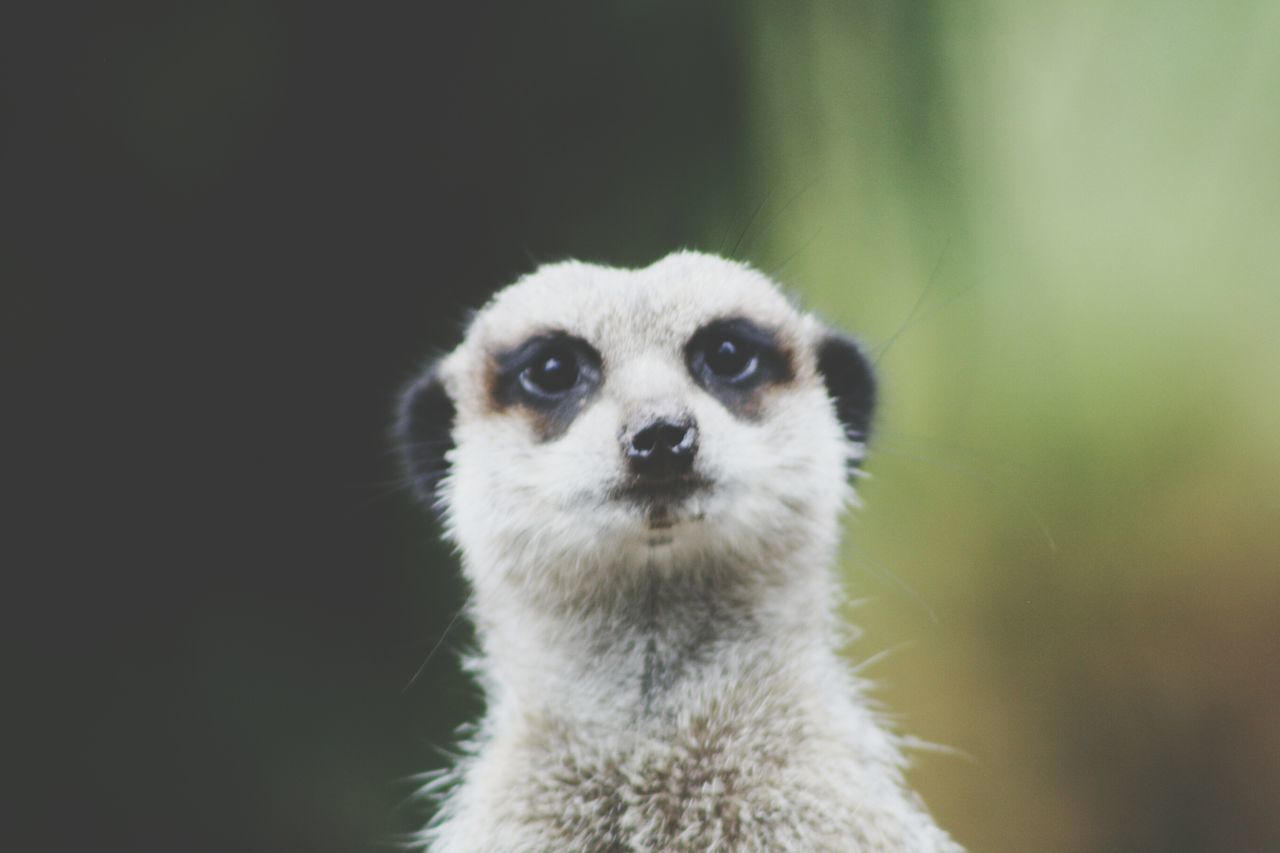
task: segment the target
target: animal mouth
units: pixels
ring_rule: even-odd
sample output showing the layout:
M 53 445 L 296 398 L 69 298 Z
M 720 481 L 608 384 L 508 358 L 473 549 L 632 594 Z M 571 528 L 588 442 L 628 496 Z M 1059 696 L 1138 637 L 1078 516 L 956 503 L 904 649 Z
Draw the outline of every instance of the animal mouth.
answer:
M 637 478 L 630 480 L 614 490 L 613 499 L 634 505 L 645 514 L 647 524 L 650 529 L 657 531 L 671 529 L 678 521 L 697 520 L 701 518 L 701 514 L 682 511 L 687 503 L 696 496 L 709 490 L 712 483 L 702 478 L 691 475 L 657 480 Z
M 711 483 L 701 478 L 690 476 L 660 479 L 633 478 L 614 490 L 613 498 L 647 506 L 657 504 L 674 504 L 682 502 L 692 496 L 709 488 Z

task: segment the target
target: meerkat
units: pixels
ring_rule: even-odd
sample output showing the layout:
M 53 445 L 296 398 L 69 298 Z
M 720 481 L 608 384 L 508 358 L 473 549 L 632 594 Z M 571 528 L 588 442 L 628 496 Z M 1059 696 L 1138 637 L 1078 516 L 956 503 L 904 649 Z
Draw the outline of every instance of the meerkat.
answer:
M 743 263 L 682 251 L 637 271 L 570 261 L 543 266 L 500 292 L 473 319 L 460 346 L 425 372 L 401 398 L 397 431 L 408 474 L 419 496 L 442 515 L 447 538 L 461 551 L 480 651 L 469 666 L 483 688 L 487 709 L 456 766 L 426 786 L 440 807 L 419 841 L 434 851 L 960 851 L 904 781 L 903 741 L 881 722 L 839 651 L 845 635 L 836 613 L 841 591 L 833 570 L 842 510 L 854 497 L 849 475 L 863 460 L 877 393 L 871 365 L 856 343 L 794 307 L 769 278 Z

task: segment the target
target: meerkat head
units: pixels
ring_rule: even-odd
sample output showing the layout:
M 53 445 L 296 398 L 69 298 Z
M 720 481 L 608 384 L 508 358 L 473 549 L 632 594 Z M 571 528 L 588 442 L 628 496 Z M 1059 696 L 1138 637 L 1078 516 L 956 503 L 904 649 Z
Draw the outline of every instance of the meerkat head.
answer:
M 564 597 L 589 596 L 622 574 L 704 566 L 752 574 L 802 559 L 824 561 L 835 546 L 838 514 L 849 493 L 847 474 L 862 458 L 875 398 L 871 366 L 855 343 L 794 308 L 767 277 L 743 264 L 684 251 L 637 271 L 570 262 L 544 266 L 501 292 L 475 316 L 461 345 L 412 385 L 402 399 L 398 428 L 407 470 L 419 495 L 439 510 L 479 593 L 490 587 L 529 586 Z

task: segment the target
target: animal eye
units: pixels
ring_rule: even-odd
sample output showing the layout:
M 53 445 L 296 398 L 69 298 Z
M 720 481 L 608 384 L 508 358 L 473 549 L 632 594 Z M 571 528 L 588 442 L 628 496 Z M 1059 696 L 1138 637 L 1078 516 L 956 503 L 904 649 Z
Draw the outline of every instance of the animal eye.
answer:
M 721 333 L 708 341 L 703 357 L 703 361 L 708 371 L 719 379 L 731 382 L 741 382 L 753 376 L 759 368 L 759 352 L 754 345 L 731 334 Z
M 577 356 L 570 348 L 560 345 L 551 345 L 535 355 L 530 363 L 519 375 L 521 385 L 532 394 L 543 397 L 553 397 L 561 395 L 573 389 L 578 382 L 581 371 Z

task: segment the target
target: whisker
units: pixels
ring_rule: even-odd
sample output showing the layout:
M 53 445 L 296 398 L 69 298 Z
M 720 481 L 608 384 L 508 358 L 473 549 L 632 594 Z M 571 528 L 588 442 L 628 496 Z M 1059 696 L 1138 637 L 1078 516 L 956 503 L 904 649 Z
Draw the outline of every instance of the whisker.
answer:
M 855 542 L 849 541 L 847 546 L 856 551 L 855 555 L 864 568 L 870 569 L 872 574 L 882 581 L 887 582 L 905 594 L 924 610 L 932 624 L 938 624 L 939 620 L 936 613 L 919 592 L 896 573 L 876 561 L 863 549 Z
M 350 509 L 351 514 L 357 514 L 366 510 L 375 505 L 392 497 L 412 491 L 412 483 L 405 483 L 392 485 L 364 498 L 353 505 Z
M 932 461 L 921 456 L 911 456 L 914 447 L 920 447 L 945 454 L 942 458 L 948 459 L 958 453 L 983 465 L 987 471 L 998 469 L 1004 474 L 1010 476 L 1027 474 L 1030 469 L 1026 466 L 1015 463 L 1008 459 L 995 456 L 970 445 L 938 439 L 930 436 L 911 433 L 900 430 L 881 428 L 877 430 L 876 448 L 883 447 L 896 455 L 926 462 Z
M 777 266 L 768 272 L 768 277 L 775 278 L 793 260 L 811 246 L 823 232 L 824 227 L 820 225 L 811 237 L 810 237 Z
M 903 458 L 934 465 L 945 470 L 950 470 L 967 476 L 990 489 L 1007 504 L 1014 505 L 1029 517 L 1038 528 L 1046 542 L 1051 553 L 1057 553 L 1059 547 L 1047 524 L 1037 512 L 1031 508 L 1025 495 L 1010 486 L 992 478 L 980 469 L 951 460 L 939 459 L 895 449 L 891 446 L 881 446 L 880 451 Z
M 911 647 L 915 644 L 910 641 L 904 641 L 883 649 L 853 664 L 852 671 L 854 675 L 861 676 L 866 670 L 876 666 L 903 649 Z
M 376 481 L 363 484 L 350 485 L 349 488 L 360 490 L 369 489 L 376 489 L 373 494 L 369 495 L 352 507 L 353 512 L 363 511 L 372 505 L 393 496 L 412 491 L 415 485 L 414 478 L 407 477 L 400 480 Z M 416 472 L 415 476 L 434 478 L 444 475 L 448 467 L 424 472 Z
M 760 238 L 770 230 L 781 218 L 791 205 L 805 195 L 819 180 L 820 175 L 814 175 L 797 191 L 790 196 L 784 203 L 757 232 L 757 236 L 753 242 L 758 244 Z
M 773 195 L 773 189 L 770 189 L 758 204 L 748 219 L 747 222 L 728 256 L 733 259 L 737 257 L 738 250 L 757 217 L 765 205 Z
M 400 453 L 404 450 L 421 449 L 431 449 L 439 447 L 451 447 L 454 443 L 452 439 L 437 439 L 435 440 L 428 440 L 398 443 L 391 447 L 379 451 L 379 455 L 383 457 Z
M 880 361 L 900 336 L 909 328 L 925 302 L 928 296 L 934 289 L 939 279 L 939 273 L 951 243 L 952 238 L 948 237 L 934 267 L 926 286 L 920 292 L 911 310 L 895 332 L 885 341 L 873 348 L 874 357 L 873 364 L 878 365 Z
M 471 602 L 471 594 L 468 594 L 462 605 L 457 610 L 432 648 L 406 685 L 402 689 L 402 694 L 411 689 L 443 644 L 460 618 Z

